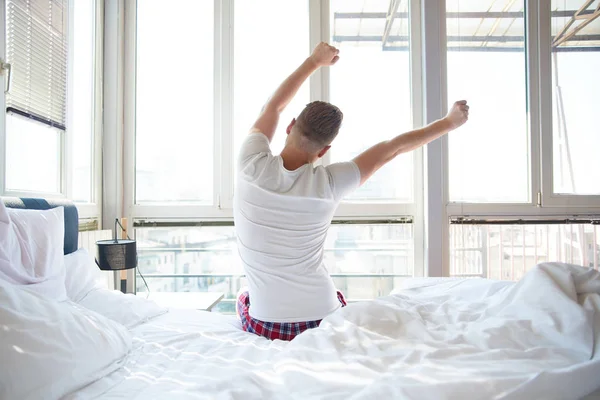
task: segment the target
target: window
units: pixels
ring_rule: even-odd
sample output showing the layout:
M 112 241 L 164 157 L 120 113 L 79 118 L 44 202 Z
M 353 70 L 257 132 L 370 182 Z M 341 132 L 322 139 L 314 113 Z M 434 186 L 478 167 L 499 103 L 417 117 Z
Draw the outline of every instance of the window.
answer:
M 506 280 L 518 280 L 530 269 L 538 263 L 550 261 L 560 261 L 598 269 L 600 258 L 600 230 L 598 226 L 599 221 L 573 221 L 569 223 L 536 223 L 532 220 L 531 223 L 512 223 L 508 222 L 481 224 L 464 223 L 452 225 L 450 231 L 451 253 L 451 276 L 469 277 L 476 276 Z
M 96 42 L 96 0 L 44 0 L 40 1 L 8 0 L 5 5 L 6 29 L 3 33 L 6 44 L 6 62 L 10 64 L 10 74 L 5 74 L 5 84 L 9 89 L 5 96 L 6 110 L 5 121 L 0 138 L 4 142 L 6 158 L 1 161 L 4 165 L 3 186 L 0 191 L 9 195 L 56 197 L 64 196 L 79 203 L 80 217 L 97 217 L 100 212 L 95 196 L 99 161 L 94 153 L 96 142 L 96 101 L 98 78 L 95 68 L 98 64 Z
M 337 288 L 343 292 L 348 301 L 354 301 L 373 298 L 388 295 L 394 288 L 399 286 L 401 280 L 413 276 L 414 266 L 414 245 L 413 226 L 409 223 L 368 223 L 363 224 L 357 223 L 348 224 L 338 220 L 329 230 L 325 245 L 325 264 L 335 283 Z
M 598 214 L 598 201 L 592 195 L 600 195 L 598 164 L 592 150 L 600 145 L 600 135 L 592 116 L 600 104 L 596 94 L 600 89 L 600 81 L 595 72 L 600 66 L 598 34 L 600 30 L 598 1 L 559 1 L 546 2 L 504 1 L 470 2 L 447 0 L 448 100 L 463 98 L 470 100 L 472 113 L 468 123 L 449 137 L 449 176 L 450 202 L 447 209 L 451 222 L 449 236 L 450 276 L 480 276 L 496 279 L 518 280 L 538 262 L 561 261 L 597 268 L 599 241 L 596 227 L 599 221 L 576 216 Z M 542 214 L 553 215 L 542 222 L 539 218 Z M 539 199 L 531 199 L 531 193 L 537 193 Z M 489 205 L 465 203 L 502 203 Z
M 74 201 L 85 203 L 92 202 L 94 152 L 95 112 L 95 34 L 96 25 L 95 0 L 78 0 L 72 2 L 72 9 L 73 31 L 71 49 L 73 53 L 70 57 L 72 63 L 71 72 L 71 87 L 72 93 L 69 106 L 71 124 L 68 129 L 73 141 L 72 172 L 72 192 L 71 196 Z
M 331 0 L 331 42 L 340 49 L 341 61 L 330 69 L 330 101 L 339 107 L 344 114 L 344 121 L 338 137 L 330 149 L 332 162 L 348 161 L 378 142 L 391 139 L 404 131 L 412 129 L 412 117 L 408 2 L 393 2 L 397 9 L 388 9 L 389 2 L 372 1 L 352 2 L 341 0 Z M 379 171 L 364 185 L 349 197 L 347 201 L 368 202 L 378 201 L 411 203 L 413 199 L 413 185 L 414 179 L 413 154 L 402 155 Z
M 138 269 L 145 277 L 151 291 L 221 291 L 226 293 L 220 310 L 234 312 L 235 295 L 245 280 L 237 252 L 230 195 L 235 172 L 234 160 L 242 141 L 266 102 L 283 80 L 309 56 L 314 43 L 331 38 L 344 57 L 336 66 L 315 74 L 301 88 L 282 116 L 271 149 L 277 155 L 282 149 L 286 140 L 285 128 L 312 99 L 330 101 L 340 107 L 345 115 L 342 131 L 323 163 L 347 161 L 368 147 L 412 128 L 413 118 L 408 6 L 402 1 L 388 27 L 385 16 L 387 2 L 367 0 L 365 9 L 338 1 L 331 2 L 331 14 L 322 3 L 305 0 L 283 2 L 274 0 L 240 1 L 218 3 L 177 0 L 178 7 L 164 8 L 162 1 L 137 1 L 135 18 L 128 20 L 137 27 L 126 31 L 136 32 L 135 97 L 135 127 L 125 135 L 135 135 L 135 169 L 127 172 L 135 184 L 135 200 L 129 207 L 136 230 L 140 260 Z M 326 262 L 332 276 L 351 301 L 388 294 L 404 277 L 413 276 L 415 261 L 413 214 L 415 200 L 415 156 L 409 153 L 381 171 L 346 204 L 348 208 L 337 214 L 326 245 Z M 169 65 L 177 67 L 177 74 L 157 70 L 156 55 L 156 48 L 168 48 Z M 136 279 L 136 291 L 147 290 L 142 279 Z M 375 217 L 367 221 L 351 220 L 356 215 Z M 190 41 L 194 43 L 195 52 L 188 51 Z
M 240 288 L 246 285 L 242 264 L 238 256 L 235 232 L 231 223 L 220 223 L 194 227 L 144 227 L 140 222 L 135 230 L 138 252 L 138 272 L 142 273 L 151 291 L 214 291 L 226 293 L 217 311 L 235 313 L 235 297 Z M 337 222 L 328 232 L 325 248 L 325 263 L 339 290 L 343 291 L 349 302 L 388 294 L 402 279 L 412 276 L 414 255 L 412 223 L 369 224 L 341 224 Z M 147 289 L 142 279 L 136 279 L 137 292 L 145 292 Z
M 551 0 L 551 39 L 553 138 L 553 184 L 555 193 L 582 195 L 600 195 L 600 162 L 596 150 L 600 148 L 600 132 L 597 122 L 597 114 L 600 109 L 600 78 L 598 74 L 600 67 L 600 23 L 598 2 L 579 1 Z
M 235 297 L 239 289 L 246 284 L 241 263 L 237 254 L 237 244 L 232 223 L 227 226 L 178 227 L 146 227 L 142 224 L 135 229 L 139 261 L 138 271 L 144 275 L 150 291 L 164 291 L 168 292 L 187 291 L 215 291 L 225 293 L 225 297 L 216 310 L 222 312 L 235 313 Z M 142 279 L 136 279 L 136 292 L 145 292 L 147 289 Z
M 449 199 L 454 202 L 483 203 L 530 203 L 530 141 L 528 129 L 527 80 L 525 37 L 525 1 L 490 1 L 468 2 L 457 0 L 446 0 L 448 101 L 468 99 L 472 110 L 469 123 L 449 135 Z
M 5 97 L 7 114 L 4 139 L 6 147 L 5 172 L 5 191 L 22 192 L 40 192 L 50 194 L 64 193 L 62 182 L 63 175 L 65 116 L 66 111 L 67 59 L 67 0 L 50 0 L 33 3 L 25 0 L 7 0 L 6 5 L 6 28 L 5 32 L 6 48 L 6 60 L 11 66 L 9 90 Z
M 308 1 L 304 0 L 285 2 L 274 0 L 258 0 L 256 1 L 235 1 L 234 56 L 234 121 L 235 155 L 237 153 L 241 143 L 257 118 L 263 106 L 281 83 L 310 55 L 309 28 L 309 14 Z M 306 104 L 310 102 L 310 84 L 306 81 L 280 118 L 278 128 L 271 145 L 273 154 L 278 154 L 284 147 L 286 136 L 285 129 L 293 118 L 297 117 Z M 280 18 L 284 15 L 293 16 L 292 18 Z
M 234 160 L 242 140 L 273 91 L 302 61 L 318 41 L 327 40 L 341 50 L 340 62 L 313 75 L 286 110 L 271 148 L 278 154 L 285 143 L 284 128 L 310 100 L 327 100 L 340 107 L 345 116 L 340 135 L 322 161 L 324 165 L 353 158 L 368 147 L 409 130 L 424 118 L 442 118 L 438 100 L 442 92 L 448 102 L 467 98 L 472 110 L 469 124 L 430 146 L 433 156 L 423 165 L 423 151 L 403 155 L 377 173 L 370 181 L 339 206 L 326 245 L 325 260 L 336 283 L 352 301 L 387 294 L 405 277 L 423 274 L 423 252 L 441 251 L 441 266 L 431 274 L 517 279 L 537 262 L 559 259 L 596 267 L 598 261 L 597 206 L 592 195 L 600 195 L 599 167 L 592 152 L 600 143 L 592 116 L 598 107 L 597 51 L 600 46 L 598 1 L 546 2 L 503 0 L 469 1 L 451 0 L 430 3 L 374 0 L 293 1 L 260 0 L 231 2 L 178 0 L 170 8 L 157 0 L 138 1 L 127 21 L 136 29 L 125 29 L 137 52 L 126 59 L 125 73 L 129 82 L 135 82 L 127 98 L 134 98 L 135 122 L 125 133 L 135 163 L 124 174 L 135 190 L 124 206 L 140 240 L 140 268 L 152 290 L 217 290 L 227 293 L 222 308 L 233 312 L 236 292 L 245 282 L 236 251 L 231 198 L 235 172 Z M 560 208 L 573 199 L 587 196 L 587 208 Z M 439 44 L 439 34 L 429 22 L 445 23 L 446 42 Z M 423 202 L 424 190 L 431 200 L 441 192 L 442 201 Z M 424 225 L 422 211 L 436 213 Z M 546 201 L 548 192 L 558 194 L 554 203 Z M 137 290 L 146 290 L 142 280 L 136 281 Z M 156 49 L 163 49 L 158 63 Z M 533 220 L 547 214 L 548 220 Z
M 62 152 L 63 131 L 30 119 L 17 114 L 7 113 L 6 118 L 6 190 L 20 192 L 61 193 L 62 166 Z
M 137 1 L 137 20 L 135 138 L 135 203 L 189 202 L 209 205 L 214 203 L 214 87 L 214 13 L 212 1 L 178 0 L 170 1 L 168 8 L 162 0 Z

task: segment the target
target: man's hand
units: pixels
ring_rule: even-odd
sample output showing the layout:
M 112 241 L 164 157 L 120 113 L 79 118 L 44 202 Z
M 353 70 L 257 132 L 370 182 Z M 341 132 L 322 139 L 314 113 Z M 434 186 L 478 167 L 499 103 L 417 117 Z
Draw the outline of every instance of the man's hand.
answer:
M 454 103 L 452 107 L 445 118 L 450 125 L 450 129 L 452 130 L 456 129 L 466 123 L 468 119 L 469 113 L 469 107 L 466 100 L 462 100 Z
M 336 48 L 324 42 L 317 45 L 310 57 L 310 58 L 318 67 L 334 65 L 339 59 L 339 50 Z
M 266 136 L 270 142 L 274 135 L 279 119 L 280 115 L 293 98 L 301 86 L 310 76 L 310 75 L 323 66 L 333 65 L 339 58 L 339 51 L 335 48 L 325 43 L 320 43 L 313 52 L 279 87 L 265 105 L 260 115 L 250 130 L 250 133 L 260 132 Z
M 400 154 L 412 151 L 463 125 L 468 120 L 469 108 L 466 101 L 459 101 L 454 104 L 446 117 L 436 121 L 422 128 L 411 131 L 400 135 L 390 140 L 379 143 L 368 149 L 355 158 L 354 161 L 360 170 L 361 176 L 361 185 L 373 175 L 377 170 Z

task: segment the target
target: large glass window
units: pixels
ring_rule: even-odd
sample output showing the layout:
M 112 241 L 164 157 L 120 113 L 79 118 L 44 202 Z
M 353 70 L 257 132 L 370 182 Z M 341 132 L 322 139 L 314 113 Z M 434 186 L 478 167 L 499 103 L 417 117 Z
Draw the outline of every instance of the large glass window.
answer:
M 346 297 L 352 301 L 367 299 L 388 295 L 398 285 L 402 279 L 413 276 L 414 266 L 414 240 L 412 223 L 402 224 L 335 224 L 330 227 L 325 245 L 325 262 L 330 274 L 332 275 L 337 288 L 343 292 Z
M 343 14 L 362 11 L 359 6 L 347 8 L 343 2 L 335 2 L 334 13 L 323 16 L 323 21 L 310 21 L 309 0 L 283 2 L 274 0 L 234 1 L 234 11 L 224 6 L 216 20 L 233 21 L 233 49 L 229 49 L 228 26 L 222 27 L 223 37 L 217 41 L 223 48 L 215 52 L 221 59 L 213 59 L 213 35 L 199 26 L 197 18 L 206 18 L 205 24 L 213 29 L 213 8 L 189 13 L 195 24 L 188 23 L 186 17 L 157 7 L 158 1 L 138 1 L 137 26 L 136 185 L 138 203 L 191 200 L 209 203 L 212 198 L 196 196 L 197 192 L 190 192 L 201 178 L 212 184 L 212 167 L 201 169 L 199 163 L 212 162 L 212 122 L 199 126 L 197 122 L 212 115 L 212 97 L 197 88 L 204 78 L 212 80 L 212 64 L 224 66 L 220 75 L 233 85 L 231 94 L 228 86 L 217 83 L 216 89 L 225 107 L 218 116 L 226 127 L 233 123 L 233 131 L 216 132 L 220 154 L 237 153 L 240 145 L 268 99 L 289 74 L 293 72 L 311 53 L 310 33 L 312 24 L 340 19 L 340 27 L 357 16 Z M 380 13 L 387 10 L 386 2 L 369 0 L 365 25 L 374 23 L 379 36 L 379 44 L 371 42 L 370 32 L 333 28 L 333 43 L 341 49 L 342 60 L 331 69 L 331 101 L 342 108 L 346 116 L 341 137 L 334 142 L 333 162 L 351 159 L 361 151 L 381 140 L 386 140 L 412 127 L 408 13 L 407 5 L 400 6 L 389 28 Z M 144 227 L 140 219 L 135 230 L 139 256 L 138 272 L 144 275 L 150 291 L 216 291 L 226 293 L 216 310 L 235 313 L 235 294 L 246 281 L 238 252 L 233 222 L 215 222 L 211 219 L 198 226 L 177 226 L 162 222 L 160 227 Z M 401 280 L 414 274 L 414 239 L 412 222 L 385 223 L 352 221 L 337 221 L 330 229 L 325 246 L 325 263 L 338 288 L 352 301 L 367 299 L 388 294 Z M 405 155 L 382 171 L 352 199 L 361 201 L 366 214 L 373 202 L 413 202 L 413 155 Z M 311 85 L 306 81 L 279 120 L 280 126 L 271 146 L 274 153 L 280 153 L 286 140 L 285 128 L 310 100 Z M 175 76 L 161 81 L 152 58 L 158 46 L 173 53 L 169 60 L 180 68 Z M 218 181 L 212 185 L 220 191 L 234 174 L 233 166 L 221 161 Z M 195 45 L 204 58 L 200 66 L 187 46 L 180 45 L 177 39 L 181 37 L 195 38 L 202 35 Z M 164 103 L 161 99 L 178 99 L 177 107 L 194 106 L 194 112 L 163 111 Z M 178 168 L 197 139 L 203 147 L 194 149 L 196 167 Z M 136 291 L 143 292 L 148 289 L 141 277 L 136 282 Z M 178 1 L 197 8 L 207 7 L 204 2 Z M 231 210 L 225 207 L 217 211 L 227 217 Z M 164 27 L 158 32 L 154 27 L 159 21 Z M 227 104 L 233 104 L 233 113 L 229 116 Z M 167 135 L 158 134 L 161 126 L 168 131 Z M 176 128 L 184 125 L 188 128 L 180 133 Z M 208 216 L 200 214 L 193 219 L 202 220 Z M 174 210 L 164 206 L 166 216 Z M 189 190 L 185 196 L 177 188 Z M 357 74 L 364 74 L 364 79 L 356 79 Z M 182 178 L 181 188 L 176 182 Z
M 540 262 L 564 262 L 598 269 L 600 258 L 600 230 L 596 224 L 582 223 L 560 224 L 508 224 L 461 224 L 451 225 L 450 234 L 450 275 L 461 277 L 483 276 L 491 279 L 518 280 L 530 269 Z
M 400 5 L 396 10 L 389 10 L 390 1 L 359 1 L 331 0 L 331 43 L 340 49 L 340 61 L 330 69 L 330 100 L 344 112 L 344 121 L 339 135 L 331 147 L 331 162 L 348 161 L 378 142 L 389 139 L 412 128 L 412 120 L 410 68 L 408 2 L 393 2 Z M 376 201 L 397 202 L 413 202 L 413 154 L 404 154 L 377 172 L 367 183 L 348 197 L 347 201 L 370 202 Z
M 233 226 L 211 226 L 207 227 L 197 227 L 139 228 L 135 230 L 138 252 L 138 270 L 144 275 L 150 292 L 178 292 L 215 291 L 225 293 L 225 298 L 218 307 L 219 311 L 235 312 L 233 301 L 238 290 L 245 283 L 242 266 L 238 256 L 236 239 Z M 145 292 L 147 289 L 142 279 L 138 277 L 136 284 L 138 292 Z
M 235 1 L 234 52 L 234 124 L 235 155 L 242 141 L 259 115 L 262 108 L 280 84 L 310 55 L 309 26 L 309 9 L 307 0 L 286 1 L 274 0 Z M 277 154 L 283 149 L 286 138 L 285 129 L 293 118 L 297 117 L 304 107 L 310 100 L 310 87 L 307 80 L 281 116 L 278 129 L 271 144 L 272 153 Z
M 242 265 L 238 255 L 236 238 L 233 226 L 204 226 L 194 227 L 137 228 L 135 232 L 139 257 L 138 270 L 145 276 L 150 292 L 205 291 L 225 292 L 225 297 L 216 310 L 235 313 L 235 297 L 239 289 L 246 284 Z M 411 223 L 401 224 L 335 224 L 329 230 L 325 245 L 325 264 L 333 278 L 338 289 L 343 291 L 349 301 L 368 299 L 389 294 L 396 287 L 401 279 L 412 276 L 414 267 L 413 228 Z M 142 279 L 138 278 L 135 285 L 138 292 L 145 292 L 147 289 Z
M 64 137 L 66 125 L 68 20 L 68 0 L 53 1 L 50 7 L 45 7 L 35 2 L 20 0 L 8 0 L 2 3 L 4 24 L 2 38 L 5 42 L 4 62 L 10 65 L 10 69 L 4 67 L 4 80 L 5 86 L 2 90 L 6 115 L 6 125 L 1 127 L 3 131 L 0 137 L 4 141 L 6 158 L 1 160 L 5 167 L 4 190 L 56 194 L 65 192 L 63 183 Z
M 449 197 L 451 201 L 482 203 L 522 203 L 530 201 L 529 142 L 527 115 L 527 97 L 524 1 L 504 0 L 469 1 L 447 0 L 447 65 L 448 101 L 467 99 L 471 108 L 469 123 L 449 135 Z
M 137 2 L 137 29 L 136 124 L 135 132 L 136 144 L 136 202 L 191 202 L 203 204 L 213 204 L 214 124 L 214 75 L 213 71 L 214 39 L 214 18 L 213 1 L 179 0 L 170 1 L 167 7 L 163 0 L 144 0 Z
M 92 200 L 93 145 L 95 118 L 94 120 L 95 73 L 95 0 L 79 0 L 73 2 L 73 32 L 72 36 L 73 43 L 71 47 L 73 51 L 72 59 L 72 82 L 71 87 L 73 91 L 71 98 L 70 108 L 72 125 L 67 127 L 71 135 L 73 142 L 72 171 L 72 200 L 80 202 L 88 202 Z
M 600 159 L 597 155 L 600 144 L 600 130 L 597 119 L 597 114 L 600 109 L 600 35 L 600 21 L 598 9 L 598 1 L 579 1 L 551 0 L 551 42 L 553 121 L 553 177 L 555 193 L 583 195 L 600 195 Z
M 61 174 L 63 131 L 18 115 L 6 113 L 6 190 L 15 191 L 26 191 L 46 193 L 61 193 Z
M 281 82 L 311 53 L 311 34 L 326 33 L 324 39 L 340 49 L 340 62 L 318 74 L 322 87 L 305 84 L 283 114 L 271 148 L 276 155 L 285 146 L 285 128 L 317 94 L 341 108 L 345 123 L 323 162 L 349 161 L 367 148 L 413 128 L 413 95 L 422 87 L 411 68 L 438 56 L 411 50 L 411 44 L 422 42 L 410 34 L 421 30 L 410 26 L 410 3 L 384 0 L 329 0 L 329 8 L 312 1 L 238 0 L 213 9 L 215 1 L 177 0 L 168 8 L 159 0 L 137 1 L 136 55 L 135 76 L 136 103 L 135 156 L 136 203 L 131 207 L 139 249 L 139 271 L 145 276 L 151 291 L 216 291 L 225 293 L 219 311 L 235 312 L 235 294 L 246 282 L 237 251 L 230 198 L 213 207 L 177 207 L 184 203 L 214 206 L 213 200 L 229 195 L 235 171 L 232 159 L 260 111 Z M 515 216 L 512 223 L 479 221 L 468 224 L 455 216 L 482 215 L 533 214 L 532 191 L 542 182 L 553 172 L 555 193 L 584 195 L 600 194 L 600 168 L 592 149 L 600 148 L 600 134 L 592 117 L 598 106 L 599 81 L 596 76 L 600 29 L 597 8 L 599 2 L 552 0 L 551 21 L 538 21 L 542 30 L 552 26 L 552 75 L 544 76 L 530 69 L 549 60 L 528 56 L 526 22 L 538 13 L 528 13 L 526 0 L 446 0 L 447 82 L 448 101 L 468 99 L 472 111 L 468 123 L 448 136 L 448 213 L 452 218 L 449 250 L 450 276 L 481 276 L 496 279 L 517 279 L 538 262 L 559 260 L 598 267 L 600 242 L 595 223 L 525 223 Z M 417 152 L 398 157 L 347 198 L 338 210 L 325 244 L 324 261 L 337 286 L 353 301 L 387 295 L 406 277 L 415 275 L 415 236 L 422 237 L 421 225 L 400 222 L 391 216 L 410 214 L 419 220 L 421 194 L 415 188 Z M 553 86 L 553 166 L 542 172 L 531 160 L 547 159 L 545 136 L 538 132 L 536 119 L 549 122 L 550 114 L 529 114 L 528 91 L 549 87 Z M 156 218 L 158 227 L 143 227 L 145 218 Z M 439 14 L 434 10 L 421 9 L 429 19 Z M 137 290 L 146 291 L 143 280 L 137 279 Z M 446 172 L 426 171 L 430 178 Z M 527 76 L 545 79 L 540 85 Z

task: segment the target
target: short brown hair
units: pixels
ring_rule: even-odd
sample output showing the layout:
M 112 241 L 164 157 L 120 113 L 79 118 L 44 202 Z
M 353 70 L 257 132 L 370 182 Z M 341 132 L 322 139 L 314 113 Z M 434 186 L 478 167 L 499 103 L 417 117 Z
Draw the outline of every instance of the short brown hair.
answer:
M 337 135 L 339 131 L 343 118 L 343 114 L 338 107 L 326 102 L 320 101 L 315 101 L 308 104 L 300 114 L 295 125 L 301 134 L 312 143 L 316 148 L 320 149 L 330 145 Z

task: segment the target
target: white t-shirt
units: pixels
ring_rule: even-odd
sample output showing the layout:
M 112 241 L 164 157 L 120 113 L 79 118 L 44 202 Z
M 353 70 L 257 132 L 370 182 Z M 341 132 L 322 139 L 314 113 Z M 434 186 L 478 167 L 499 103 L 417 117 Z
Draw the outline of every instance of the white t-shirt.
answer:
M 260 133 L 248 134 L 242 146 L 238 160 L 238 171 L 234 200 L 234 216 L 239 252 L 247 277 L 250 296 L 250 316 L 262 321 L 273 322 L 294 322 L 320 320 L 340 307 L 335 286 L 323 262 L 324 244 L 329 226 L 339 200 L 360 186 L 360 171 L 354 162 L 337 163 L 326 167 L 307 164 L 294 171 L 285 170 L 281 156 L 272 156 L 267 137 Z

